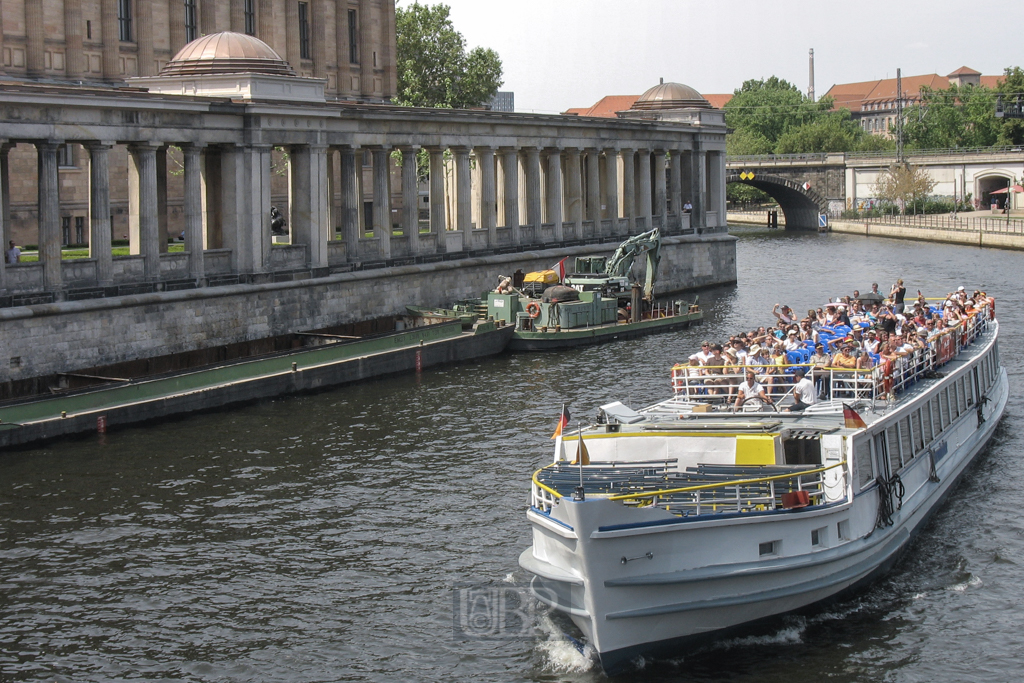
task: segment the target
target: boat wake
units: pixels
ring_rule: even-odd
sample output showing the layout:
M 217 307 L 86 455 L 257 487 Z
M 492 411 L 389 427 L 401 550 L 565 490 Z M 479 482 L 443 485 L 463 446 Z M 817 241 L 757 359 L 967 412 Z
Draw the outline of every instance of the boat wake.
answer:
M 543 659 L 543 668 L 548 671 L 561 674 L 574 673 L 581 673 L 593 670 L 600 666 L 596 651 L 589 645 L 569 636 L 548 616 L 544 616 L 538 623 L 541 638 L 535 647 Z

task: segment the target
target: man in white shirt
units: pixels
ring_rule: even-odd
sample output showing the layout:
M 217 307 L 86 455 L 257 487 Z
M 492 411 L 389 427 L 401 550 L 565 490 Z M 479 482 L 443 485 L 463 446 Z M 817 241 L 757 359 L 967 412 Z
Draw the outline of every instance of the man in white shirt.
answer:
M 799 368 L 794 371 L 794 378 L 796 382 L 793 390 L 794 404 L 787 409 L 791 412 L 798 412 L 803 410 L 817 402 L 817 394 L 813 382 L 806 377 L 803 369 Z
M 790 330 L 787 335 L 787 339 L 785 343 L 785 349 L 788 351 L 794 351 L 804 347 L 799 339 L 798 334 L 795 330 Z
M 757 382 L 755 374 L 752 369 L 747 369 L 745 375 L 745 381 L 739 385 L 736 401 L 734 406 L 737 410 L 746 405 L 756 410 L 760 408 L 762 401 L 774 406 L 774 402 L 766 393 L 763 386 Z
M 6 260 L 7 264 L 14 264 L 19 263 L 21 251 L 15 244 L 14 240 L 9 240 L 9 248 L 6 253 Z
M 694 359 L 698 360 L 701 366 L 706 365 L 711 356 L 711 343 L 705 340 L 701 345 L 701 350 L 689 356 L 689 359 Z

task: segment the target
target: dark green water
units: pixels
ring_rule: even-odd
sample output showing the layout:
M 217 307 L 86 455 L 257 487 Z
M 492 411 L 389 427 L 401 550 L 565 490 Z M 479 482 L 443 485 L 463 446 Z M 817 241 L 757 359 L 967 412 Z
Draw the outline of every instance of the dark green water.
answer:
M 996 438 L 894 572 L 858 596 L 814 615 L 780 621 L 767 635 L 728 641 L 672 662 L 654 662 L 622 680 L 784 682 L 814 677 L 840 681 L 1016 681 L 1024 645 L 1020 624 L 1024 555 L 1021 399 L 1014 391 L 1021 381 L 1024 253 L 852 237 L 770 234 L 741 231 L 739 285 L 701 294 L 708 323 L 693 330 L 551 355 L 514 355 L 305 396 L 0 454 L 0 681 L 184 680 L 189 681 L 590 681 L 604 678 L 597 666 L 560 638 L 566 622 L 544 620 L 528 638 L 464 642 L 452 636 L 452 586 L 464 583 L 501 587 L 526 579 L 515 559 L 531 539 L 525 518 L 530 470 L 549 458 L 551 430 L 563 401 L 576 416 L 592 417 L 598 405 L 617 398 L 639 406 L 667 396 L 669 367 L 707 338 L 715 339 L 769 320 L 772 303 L 789 302 L 797 311 L 878 280 L 884 288 L 901 276 L 910 290 L 944 293 L 960 284 L 995 294 L 1012 397 Z

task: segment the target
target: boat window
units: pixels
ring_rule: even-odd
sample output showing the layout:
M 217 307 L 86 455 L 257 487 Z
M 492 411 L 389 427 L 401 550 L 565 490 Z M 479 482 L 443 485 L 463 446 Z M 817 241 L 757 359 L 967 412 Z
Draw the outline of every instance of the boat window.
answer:
M 980 387 L 982 394 L 989 388 L 989 376 L 988 357 L 986 356 L 980 361 L 979 368 Z
M 994 341 L 992 348 L 992 352 L 991 358 L 994 365 L 997 369 L 1000 365 L 999 348 L 998 341 Z
M 854 451 L 854 462 L 857 473 L 857 479 L 860 491 L 873 482 L 874 478 L 871 462 L 870 442 L 866 438 L 858 441 L 855 446 Z
M 974 404 L 972 388 L 970 385 L 970 375 L 965 375 L 960 382 L 960 390 L 963 400 L 962 404 L 965 412 L 968 409 Z
M 900 457 L 899 441 L 897 431 L 895 426 L 891 426 L 886 429 L 886 435 L 888 451 L 890 473 L 894 473 L 901 468 L 902 464 Z
M 900 440 L 903 463 L 906 463 L 913 459 L 914 451 L 912 445 L 909 416 L 903 418 L 899 423 Z
M 940 400 L 938 394 L 930 400 L 931 411 L 933 422 L 933 431 L 934 433 L 933 438 L 937 438 L 941 433 L 943 429 L 941 419 Z
M 849 524 L 848 520 L 842 520 L 837 523 L 837 538 L 840 540 L 849 540 Z
M 924 430 L 925 444 L 929 443 L 935 439 L 935 432 L 933 423 L 932 410 L 934 399 L 927 403 L 922 407 L 921 414 Z
M 820 465 L 822 461 L 820 435 L 815 433 L 811 436 L 803 435 L 796 435 L 782 440 L 786 465 Z
M 950 425 L 950 408 L 949 399 L 946 388 L 944 388 L 939 392 L 940 416 L 940 423 L 943 430 L 944 430 Z
M 779 554 L 778 551 L 782 541 L 776 540 L 759 544 L 759 556 L 762 557 L 774 556 Z
M 949 388 L 950 414 L 951 421 L 956 419 L 956 417 L 960 415 L 962 411 L 962 404 L 959 400 L 959 393 L 957 389 L 960 380 L 956 380 Z
M 874 469 L 876 476 L 888 480 L 890 471 L 889 464 L 888 451 L 885 431 L 877 432 L 873 437 Z
M 924 433 L 922 425 L 922 410 L 917 410 L 912 416 L 911 420 L 913 432 L 914 450 L 915 454 L 920 453 L 924 448 Z M 926 406 L 924 410 L 928 410 Z
M 812 547 L 827 547 L 827 527 L 811 530 L 811 543 Z

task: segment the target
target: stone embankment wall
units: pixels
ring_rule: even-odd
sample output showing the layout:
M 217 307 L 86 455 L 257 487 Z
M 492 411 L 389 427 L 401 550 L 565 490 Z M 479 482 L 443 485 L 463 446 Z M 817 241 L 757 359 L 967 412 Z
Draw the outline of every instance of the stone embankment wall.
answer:
M 0 356 L 0 381 L 10 381 L 217 346 L 404 313 L 406 304 L 430 306 L 446 305 L 458 299 L 476 297 L 496 285 L 498 276 L 522 269 L 527 272 L 548 268 L 565 255 L 570 265 L 576 255 L 609 254 L 613 248 L 607 244 L 527 252 L 338 274 L 323 278 L 257 285 L 228 286 L 0 309 L 0 324 L 4 342 Z M 673 237 L 664 238 L 658 290 L 659 294 L 736 282 L 736 239 L 725 234 Z
M 833 232 L 869 236 L 967 245 L 996 248 L 1024 250 L 1024 235 L 1016 234 L 966 230 L 949 230 L 930 227 L 918 227 L 902 225 L 889 225 L 852 221 L 830 220 L 830 227 Z

